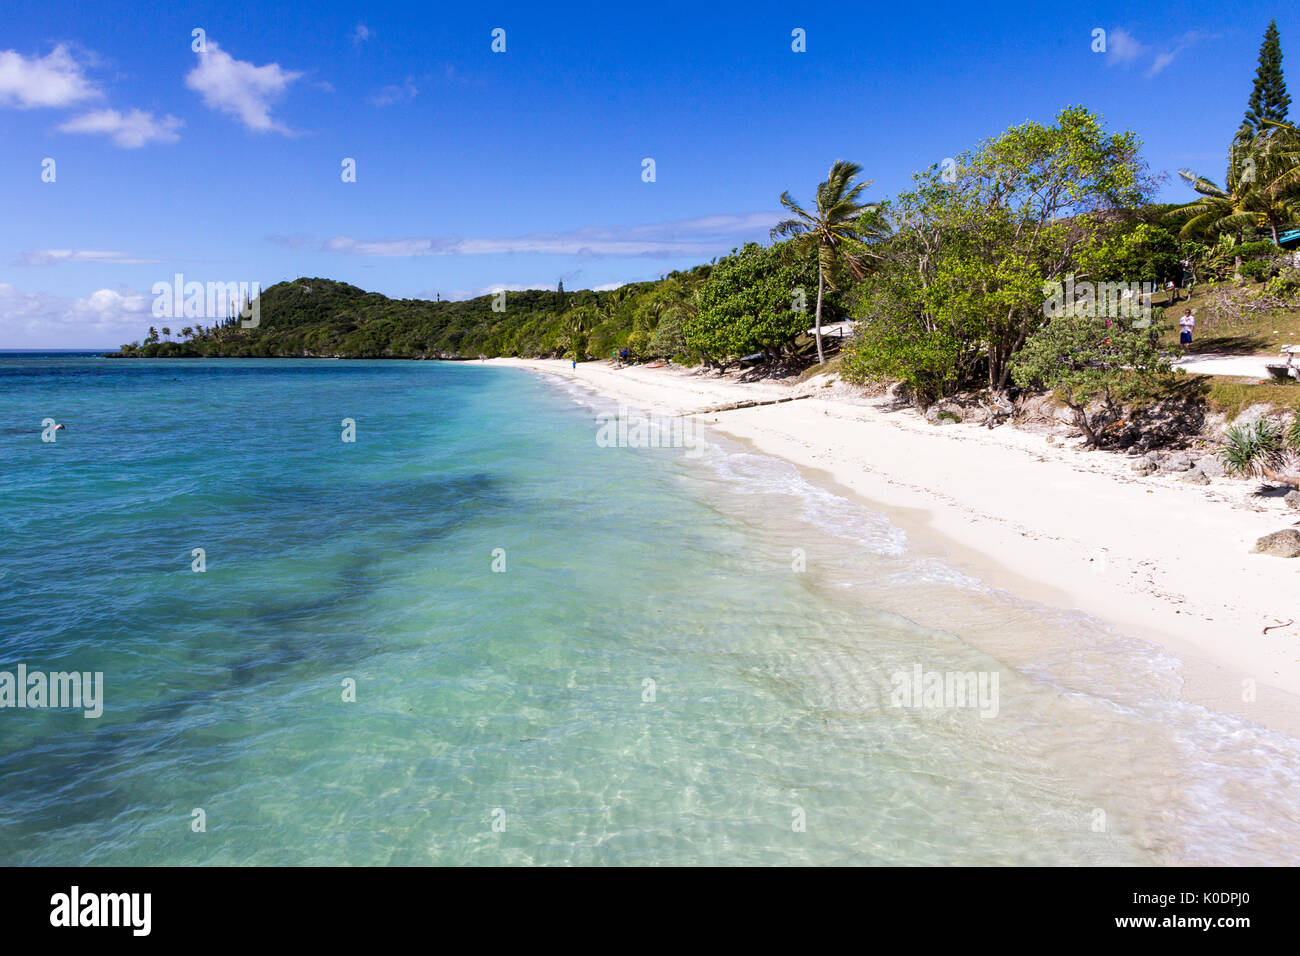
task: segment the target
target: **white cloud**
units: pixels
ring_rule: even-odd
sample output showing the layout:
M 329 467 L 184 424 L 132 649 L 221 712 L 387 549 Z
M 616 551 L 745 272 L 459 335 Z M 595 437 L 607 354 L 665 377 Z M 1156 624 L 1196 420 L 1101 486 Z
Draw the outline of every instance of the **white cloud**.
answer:
M 589 227 L 557 233 L 534 233 L 520 236 L 479 238 L 423 237 L 368 240 L 339 236 L 325 240 L 317 246 L 324 251 L 371 257 L 405 257 L 451 255 L 531 254 L 598 256 L 706 257 L 723 253 L 747 240 L 766 239 L 768 230 L 781 218 L 778 213 L 750 213 L 739 215 L 718 215 L 633 227 Z M 301 236 L 274 239 L 281 244 L 297 248 L 309 244 Z
M 124 114 L 114 109 L 105 109 L 87 113 L 69 120 L 58 127 L 61 132 L 110 135 L 117 146 L 124 148 L 139 148 L 152 141 L 161 142 L 176 142 L 179 138 L 175 131 L 184 123 L 170 114 L 156 119 L 153 114 L 136 109 Z
M 1192 46 L 1203 37 L 1194 31 L 1189 31 L 1175 38 L 1170 48 L 1158 54 L 1146 74 L 1148 77 L 1156 75 L 1163 70 L 1182 52 Z
M 374 105 L 382 107 L 406 100 L 414 99 L 418 93 L 413 77 L 408 76 L 402 85 L 389 85 L 370 98 L 370 102 Z
M 202 94 L 206 106 L 235 115 L 250 129 L 261 132 L 272 131 L 289 134 L 289 130 L 270 116 L 271 103 L 285 91 L 290 84 L 302 76 L 301 72 L 285 70 L 275 63 L 257 67 L 250 62 L 237 60 L 219 48 L 215 41 L 207 39 L 207 52 L 198 53 L 198 64 L 186 77 L 186 86 Z
M 362 23 L 358 23 L 352 35 L 353 42 L 358 44 L 366 42 L 373 36 L 373 32 L 367 26 Z
M 114 347 L 130 339 L 140 338 L 152 319 L 152 298 L 130 290 L 120 292 L 109 289 L 100 289 L 85 297 L 67 297 L 21 291 L 9 284 L 0 283 L 0 348 L 64 348 L 77 347 L 100 348 Z
M 15 264 L 27 266 L 44 266 L 66 262 L 88 262 L 104 264 L 137 264 L 154 263 L 162 260 L 139 257 L 128 253 L 117 251 L 94 250 L 45 249 L 24 251 L 18 257 Z
M 66 107 L 86 100 L 101 97 L 101 92 L 84 76 L 84 66 L 73 57 L 66 45 L 59 44 L 44 58 L 26 57 L 13 50 L 0 52 L 0 104 L 24 109 L 45 107 L 50 108 Z
M 1129 66 L 1155 53 L 1144 76 L 1151 77 L 1161 72 L 1173 62 L 1179 54 L 1206 37 L 1194 31 L 1189 31 L 1171 39 L 1152 45 L 1145 44 L 1124 28 L 1114 28 L 1107 36 L 1107 65 Z
M 503 291 L 515 292 L 532 290 L 543 291 L 551 291 L 555 288 L 550 285 L 545 285 L 521 283 L 511 284 L 498 283 L 483 287 L 466 297 L 475 297 L 492 294 Z
M 1149 48 L 1143 44 L 1132 34 L 1122 28 L 1116 28 L 1111 30 L 1107 38 L 1107 61 L 1108 65 L 1116 63 L 1127 65 L 1143 55 Z

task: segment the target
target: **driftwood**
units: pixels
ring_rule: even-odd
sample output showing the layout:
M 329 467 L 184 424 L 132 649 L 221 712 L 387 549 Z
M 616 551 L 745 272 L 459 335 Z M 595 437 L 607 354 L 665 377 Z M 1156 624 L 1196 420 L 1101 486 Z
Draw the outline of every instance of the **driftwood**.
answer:
M 1268 466 L 1264 466 L 1261 470 L 1263 476 L 1269 480 L 1279 484 L 1285 484 L 1300 489 L 1300 477 L 1281 474 Z
M 760 406 L 776 404 L 815 397 L 809 393 L 804 395 L 791 396 L 773 400 L 766 400 L 760 401 L 750 400 L 731 403 L 687 413 L 691 415 L 700 415 Z

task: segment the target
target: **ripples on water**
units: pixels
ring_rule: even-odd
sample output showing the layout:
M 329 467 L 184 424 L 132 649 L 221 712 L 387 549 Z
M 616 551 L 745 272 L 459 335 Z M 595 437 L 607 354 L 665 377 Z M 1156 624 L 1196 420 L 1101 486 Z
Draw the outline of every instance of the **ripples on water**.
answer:
M 4 601 L 0 668 L 103 670 L 108 703 L 97 722 L 69 712 L 0 710 L 0 863 L 1042 863 L 1277 862 L 1300 830 L 1290 800 L 1297 755 L 1293 739 L 1177 702 L 1177 663 L 1154 647 L 1116 635 L 1099 623 L 1022 604 L 936 562 L 909 556 L 905 537 L 882 516 L 808 484 L 794 468 L 717 440 L 698 461 L 672 451 L 598 448 L 592 410 L 528 373 L 473 365 L 391 362 L 121 362 L 0 357 L 0 580 Z M 918 662 L 928 670 L 1000 672 L 1000 713 L 890 708 L 891 675 Z M 39 421 L 49 415 L 70 425 L 53 446 L 39 442 Z M 190 572 L 192 548 L 206 549 L 207 572 Z M 345 417 L 357 420 L 356 444 L 339 441 Z M 206 811 L 207 833 L 190 832 L 192 809 Z M 341 681 L 356 680 L 357 703 L 342 702 Z M 807 552 L 807 571 L 792 572 L 793 549 Z M 504 549 L 505 573 L 493 573 L 494 549 Z

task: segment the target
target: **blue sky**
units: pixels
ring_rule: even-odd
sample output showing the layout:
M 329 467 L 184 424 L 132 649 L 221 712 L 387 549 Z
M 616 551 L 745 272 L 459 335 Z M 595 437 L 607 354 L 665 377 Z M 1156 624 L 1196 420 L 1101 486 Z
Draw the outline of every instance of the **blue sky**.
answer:
M 1300 7 L 1279 2 L 1102 4 L 1057 3 L 848 5 L 667 3 L 566 5 L 561 12 L 529 4 L 307 5 L 6 2 L 0 48 L 0 348 L 109 347 L 144 336 L 158 281 L 271 282 L 319 274 L 394 296 L 459 298 L 502 287 L 604 288 L 709 260 L 748 239 L 765 239 L 783 189 L 808 200 L 834 158 L 862 163 L 874 199 L 906 187 L 911 173 L 1027 119 L 1047 121 L 1063 106 L 1079 102 L 1102 115 L 1110 128 L 1137 131 L 1153 171 L 1170 173 L 1162 199 L 1191 198 L 1174 171 L 1187 165 L 1220 179 L 1227 141 L 1244 113 L 1263 29 L 1276 16 L 1300 115 Z M 1107 52 L 1094 54 L 1092 31 L 1107 30 Z M 356 160 L 356 182 L 341 181 L 343 159 Z M 793 29 L 806 31 L 806 53 L 791 50 Z M 491 51 L 495 28 L 505 29 L 505 53 Z M 655 182 L 643 182 L 643 159 L 655 161 Z M 55 182 L 41 181 L 45 159 L 54 159 Z M 203 29 L 207 52 L 193 52 L 195 28 Z

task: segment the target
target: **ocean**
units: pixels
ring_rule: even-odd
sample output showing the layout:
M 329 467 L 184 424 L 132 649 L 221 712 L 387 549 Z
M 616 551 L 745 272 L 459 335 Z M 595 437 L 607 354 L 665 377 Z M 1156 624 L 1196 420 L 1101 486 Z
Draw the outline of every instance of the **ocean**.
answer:
M 93 355 L 0 353 L 0 672 L 102 674 L 102 711 L 9 705 L 0 709 L 0 865 L 1007 864 L 1293 863 L 1300 830 L 1294 804 L 1300 746 L 1293 738 L 1179 701 L 1178 661 L 1091 618 L 1027 603 L 913 551 L 885 515 L 818 485 L 792 466 L 708 432 L 694 450 L 598 441 L 611 406 L 526 371 L 471 363 L 300 360 L 108 360 Z

